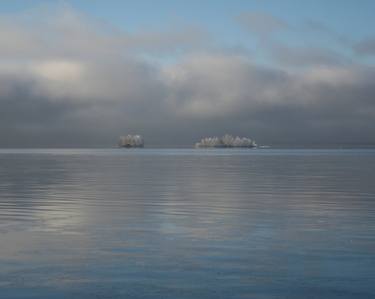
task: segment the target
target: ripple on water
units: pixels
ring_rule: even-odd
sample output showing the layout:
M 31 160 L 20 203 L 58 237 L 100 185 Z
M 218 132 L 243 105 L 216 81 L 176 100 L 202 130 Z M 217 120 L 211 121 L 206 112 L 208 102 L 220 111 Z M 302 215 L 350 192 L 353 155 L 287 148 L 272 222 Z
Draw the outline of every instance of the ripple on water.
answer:
M 375 183 L 375 150 L 195 150 L 80 150 L 0 150 L 0 295 L 8 298 L 256 298 L 375 298 Z

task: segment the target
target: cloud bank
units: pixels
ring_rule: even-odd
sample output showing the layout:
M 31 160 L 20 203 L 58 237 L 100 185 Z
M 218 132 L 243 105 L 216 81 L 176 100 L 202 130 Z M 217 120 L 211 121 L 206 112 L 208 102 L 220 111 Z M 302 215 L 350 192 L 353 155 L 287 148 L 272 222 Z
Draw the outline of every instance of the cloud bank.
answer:
M 177 28 L 172 31 L 131 33 L 117 29 L 65 6 L 52 9 L 34 11 L 25 15 L 0 16 L 0 146 L 12 147 L 109 146 L 116 144 L 118 136 L 129 133 L 142 134 L 150 146 L 191 145 L 203 136 L 220 135 L 227 132 L 236 135 L 251 136 L 261 144 L 375 143 L 375 69 L 373 65 L 347 60 L 345 56 L 324 48 L 298 47 L 284 44 L 271 37 L 278 30 L 291 30 L 289 25 L 280 19 L 251 14 L 239 16 L 241 23 L 256 39 L 259 35 L 268 36 L 259 40 L 259 46 L 275 63 L 261 63 L 249 52 L 221 48 L 202 28 Z M 371 43 L 358 45 L 354 52 L 371 52 Z

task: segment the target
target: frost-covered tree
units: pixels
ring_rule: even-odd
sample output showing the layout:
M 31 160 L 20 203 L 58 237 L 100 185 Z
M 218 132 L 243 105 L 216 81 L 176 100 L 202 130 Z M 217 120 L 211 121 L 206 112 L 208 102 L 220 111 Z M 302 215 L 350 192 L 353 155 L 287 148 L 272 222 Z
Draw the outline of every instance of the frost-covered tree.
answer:
M 234 137 L 228 134 L 227 134 L 220 138 L 216 137 L 209 137 L 203 138 L 200 142 L 196 143 L 195 147 L 198 148 L 227 148 L 236 147 L 249 148 L 253 148 L 257 146 L 256 143 L 249 138 L 243 137 L 244 138 L 238 137 L 238 136 L 234 138 Z

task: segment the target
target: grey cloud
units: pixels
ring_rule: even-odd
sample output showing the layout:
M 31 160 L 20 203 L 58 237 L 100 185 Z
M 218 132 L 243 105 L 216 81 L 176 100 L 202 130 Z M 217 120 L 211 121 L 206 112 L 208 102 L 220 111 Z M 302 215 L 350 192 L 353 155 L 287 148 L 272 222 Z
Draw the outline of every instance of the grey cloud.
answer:
M 288 66 L 299 66 L 299 67 L 323 65 L 341 65 L 349 62 L 350 60 L 341 54 L 329 49 L 320 48 L 318 47 L 292 47 L 278 43 L 277 43 L 270 46 L 270 51 L 273 58 L 279 63 Z
M 198 58 L 200 68 L 193 67 L 198 62 L 189 62 L 189 66 L 182 65 L 183 79 L 177 77 L 177 90 L 182 93 L 176 95 L 176 100 L 183 99 L 181 110 L 196 121 L 192 122 L 211 124 L 209 131 L 219 134 L 227 129 L 231 133 L 236 133 L 253 136 L 264 142 L 292 143 L 341 142 L 360 141 L 373 142 L 374 109 L 375 105 L 373 97 L 375 91 L 373 85 L 373 69 L 349 67 L 315 67 L 308 71 L 287 72 L 274 69 L 265 69 L 238 58 L 216 57 L 220 61 L 213 62 L 211 56 L 205 62 Z M 210 70 L 216 75 L 208 76 L 201 73 Z
M 370 56 L 374 56 L 375 54 L 375 37 L 371 37 L 373 38 L 368 38 L 361 41 L 354 45 L 354 50 L 357 54 Z
M 129 133 L 144 135 L 146 146 L 159 145 L 192 145 L 203 136 L 220 135 L 227 133 L 252 137 L 260 143 L 374 142 L 375 112 L 373 79 L 375 72 L 374 68 L 350 64 L 330 63 L 330 56 L 308 54 L 299 56 L 300 63 L 308 64 L 308 68 L 292 69 L 284 65 L 280 67 L 265 67 L 255 63 L 248 52 L 224 50 L 206 51 L 200 47 L 200 36 L 194 32 L 186 38 L 168 33 L 134 33 L 132 38 L 127 34 L 88 19 L 69 9 L 42 20 L 50 25 L 46 29 L 31 17 L 31 23 L 5 20 L 6 26 L 1 29 L 9 34 L 0 36 L 0 45 L 9 45 L 8 49 L 0 47 L 0 53 L 3 57 L 0 65 L 0 146 L 110 146 L 116 144 L 118 136 Z M 183 54 L 166 63 L 151 62 L 144 58 L 144 54 L 152 55 L 161 51 L 173 51 L 177 49 L 185 49 Z M 278 27 L 275 21 L 266 31 L 270 33 Z M 138 47 L 142 52 L 133 51 Z

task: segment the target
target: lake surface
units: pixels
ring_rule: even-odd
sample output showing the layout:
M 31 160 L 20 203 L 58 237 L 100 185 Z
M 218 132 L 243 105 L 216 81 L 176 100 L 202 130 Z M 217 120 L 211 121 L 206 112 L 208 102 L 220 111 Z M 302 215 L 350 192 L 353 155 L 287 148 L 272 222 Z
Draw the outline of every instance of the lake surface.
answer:
M 0 298 L 49 298 L 251 298 L 262 299 L 275 298 L 375 298 L 375 150 L 276 150 L 272 149 L 240 150 L 201 150 L 105 149 L 99 150 L 0 150 Z

